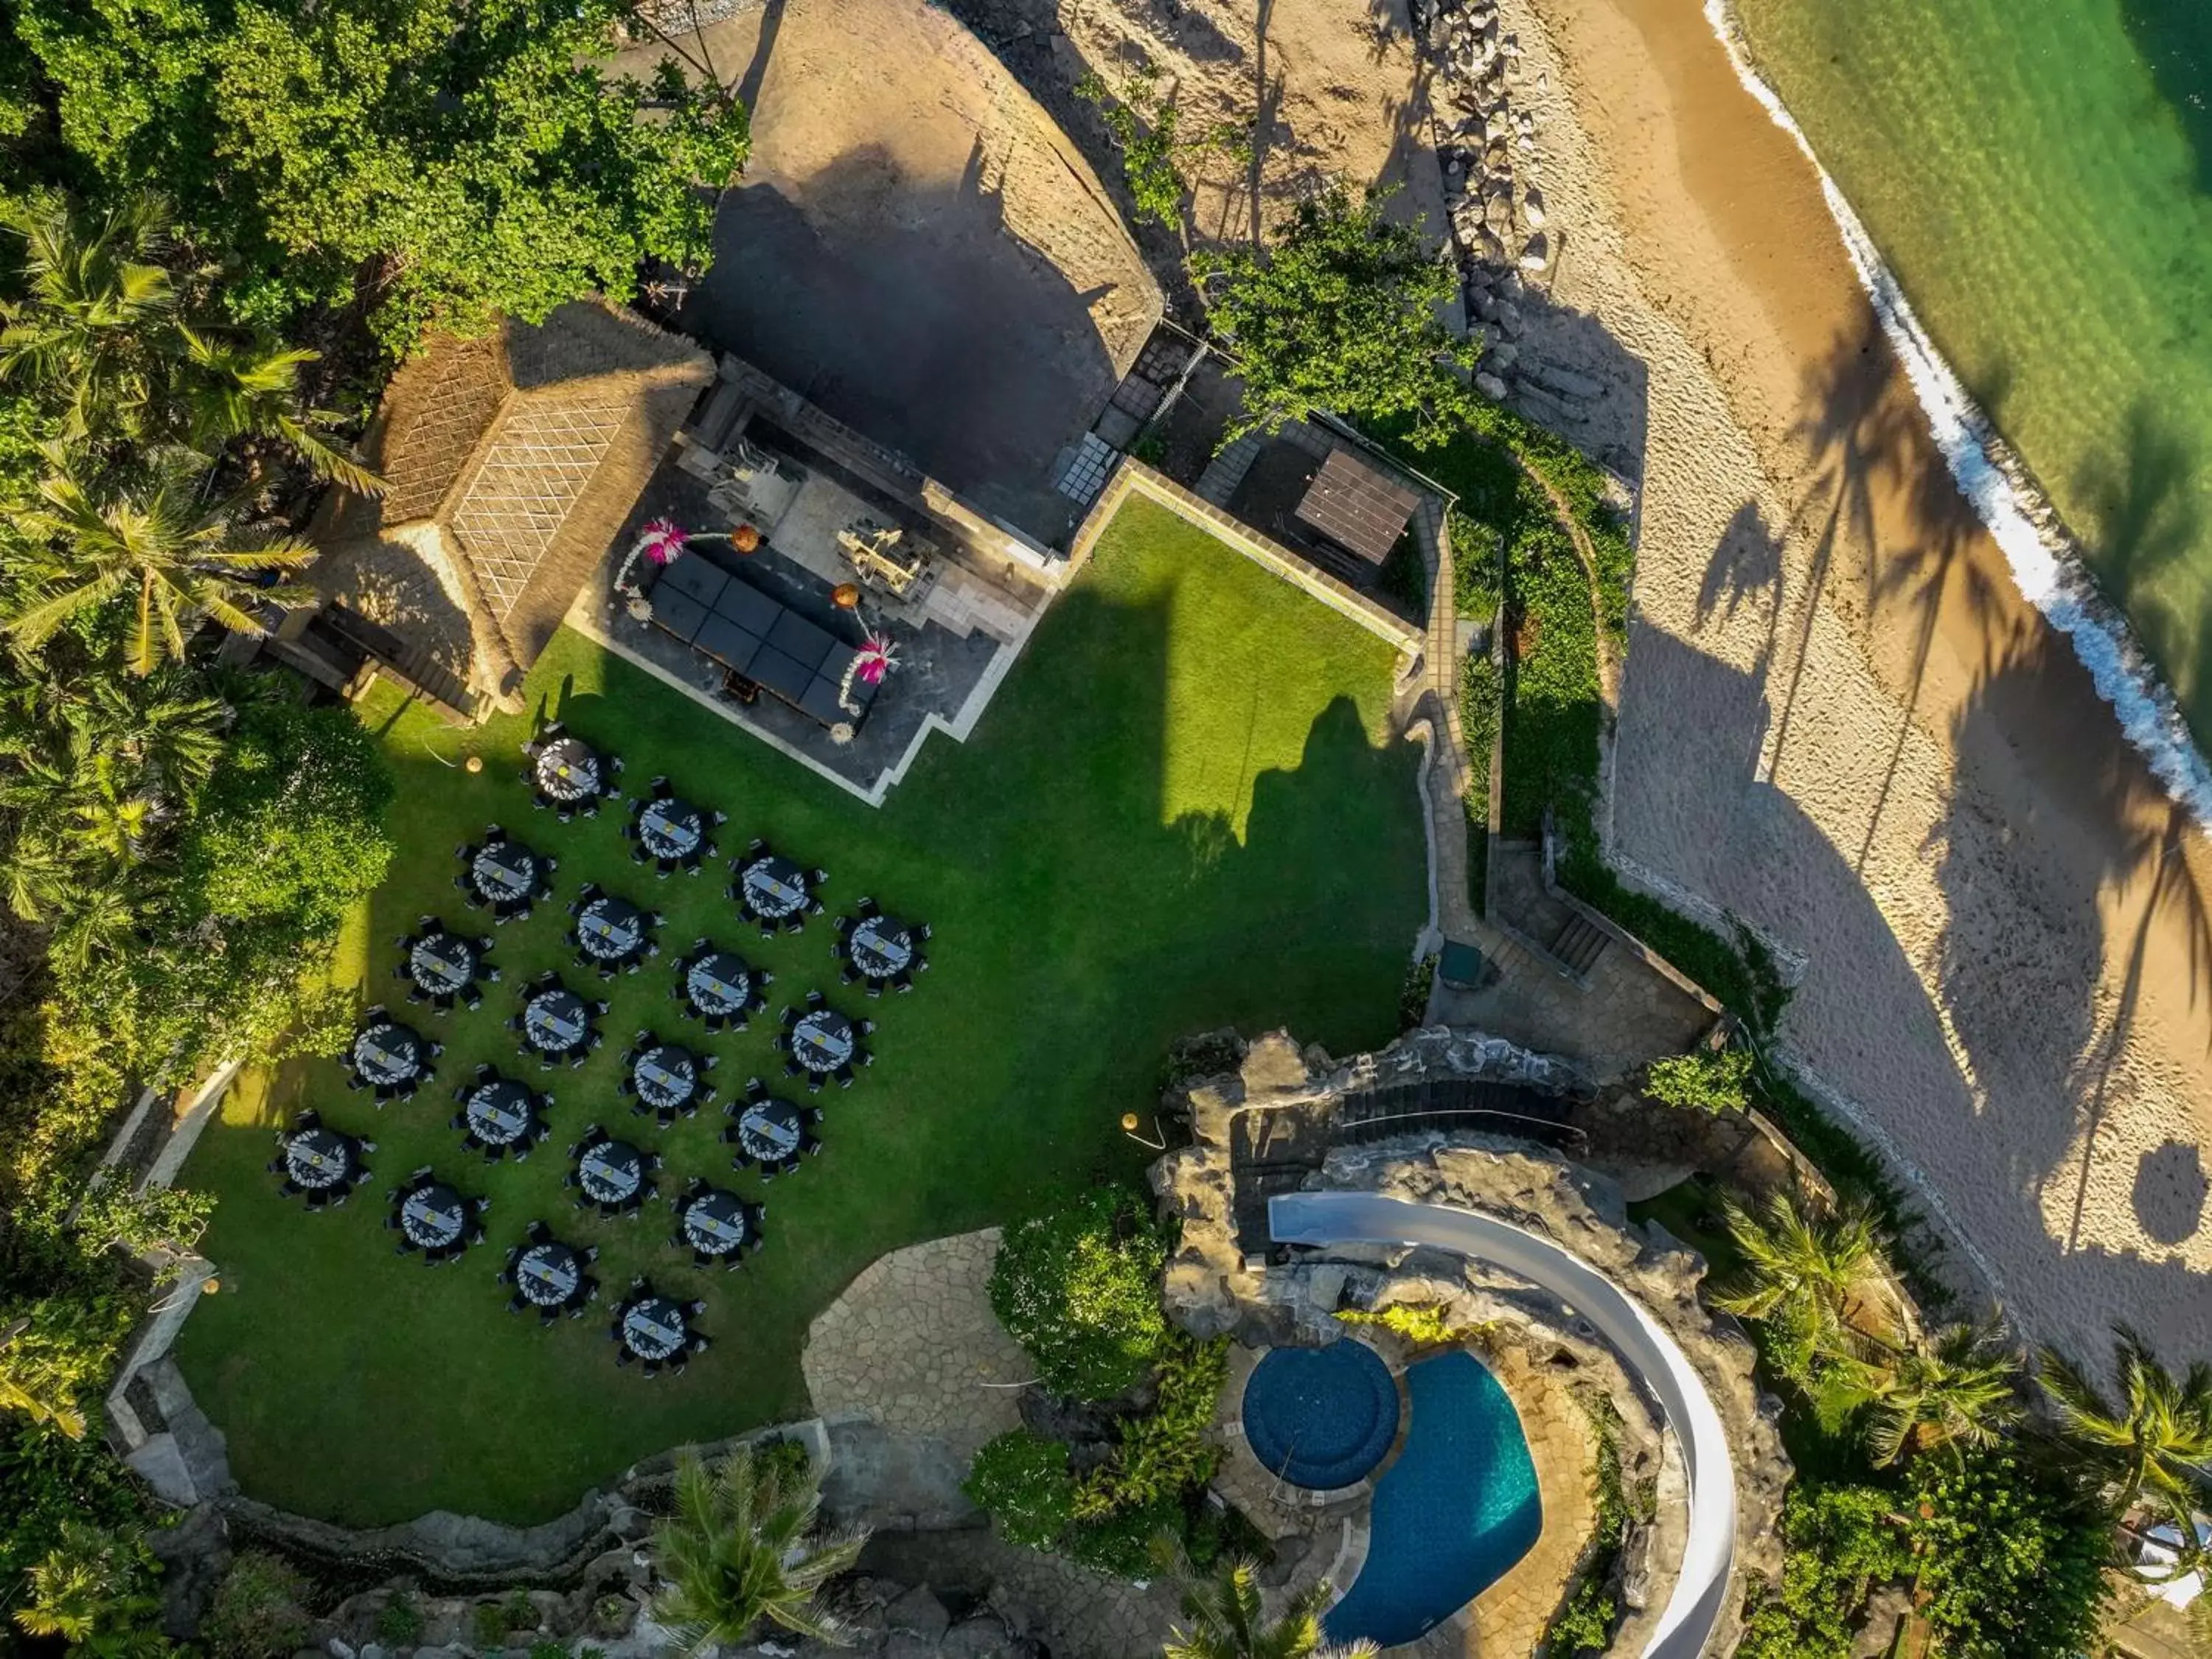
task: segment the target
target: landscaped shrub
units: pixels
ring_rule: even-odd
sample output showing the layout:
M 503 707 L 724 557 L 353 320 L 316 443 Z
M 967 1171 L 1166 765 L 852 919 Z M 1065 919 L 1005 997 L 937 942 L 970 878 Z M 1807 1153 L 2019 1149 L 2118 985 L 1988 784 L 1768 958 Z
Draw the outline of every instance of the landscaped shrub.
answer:
M 1486 653 L 1477 653 L 1464 658 L 1460 678 L 1462 729 L 1472 771 L 1468 798 L 1470 812 L 1478 812 L 1486 823 L 1491 758 L 1500 720 L 1500 682 L 1496 663 Z
M 1666 1105 L 1713 1113 L 1744 1110 L 1748 1106 L 1753 1058 L 1747 1050 L 1731 1048 L 1717 1051 L 1699 1050 L 1654 1061 L 1648 1070 L 1644 1092 Z
M 201 1640 L 218 1659 L 284 1659 L 300 1647 L 310 1619 L 306 1606 L 310 1590 L 305 1578 L 285 1561 L 264 1551 L 239 1553 L 219 1586 L 200 1632 Z
M 1432 955 L 1425 955 L 1409 966 L 1401 989 L 1399 1005 L 1399 1024 L 1401 1031 L 1410 1031 L 1421 1026 L 1426 1017 L 1426 1011 L 1436 974 L 1437 958 Z
M 1085 1478 L 1076 1492 L 1075 1513 L 1085 1522 L 1182 1498 L 1211 1480 L 1218 1462 L 1218 1451 L 1206 1437 L 1227 1373 L 1227 1339 L 1200 1343 L 1176 1334 L 1164 1352 L 1156 1378 L 1156 1399 L 1151 1409 L 1122 1419 L 1119 1442 L 1107 1462 Z
M 1442 1306 L 1435 1304 L 1397 1304 L 1379 1310 L 1340 1310 L 1333 1316 L 1341 1323 L 1376 1327 L 1386 1329 L 1418 1346 L 1443 1346 L 1463 1341 L 1480 1328 L 1455 1326 Z
M 1070 1471 L 1066 1444 L 1020 1428 L 995 1437 L 978 1452 L 961 1490 L 989 1516 L 998 1535 L 1008 1541 L 1039 1549 L 1051 1549 L 1066 1532 L 1073 1514 L 1075 1480 Z
M 1096 1520 L 1078 1522 L 1070 1529 L 1063 1547 L 1066 1554 L 1081 1563 L 1123 1577 L 1135 1579 L 1150 1577 L 1155 1570 L 1158 1540 L 1178 1537 L 1186 1525 L 1184 1506 L 1172 1499 L 1161 1499 L 1143 1507 L 1117 1510 Z
M 423 1623 L 422 1615 L 412 1595 L 404 1590 L 395 1592 L 379 1611 L 375 1628 L 379 1642 L 387 1647 L 414 1645 L 420 1636 Z
M 1919 1547 L 1925 1616 L 1936 1632 L 1940 1651 L 1967 1659 L 2042 1659 L 2089 1651 L 2107 1591 L 2103 1571 L 2112 1537 L 2110 1520 L 2051 1476 L 2033 1469 L 2008 1448 L 1920 1458 L 1916 1463 L 1912 1540 Z
M 1159 93 L 1158 72 L 1147 67 L 1133 73 L 1119 98 L 1098 74 L 1088 71 L 1073 84 L 1076 95 L 1094 106 L 1122 155 L 1124 176 L 1138 219 L 1152 219 L 1168 231 L 1181 230 L 1183 184 L 1176 165 L 1180 112 Z
M 1871 1486 L 1813 1485 L 1799 1482 L 1786 1497 L 1782 1527 L 1786 1553 L 1781 1584 L 1760 1601 L 1748 1621 L 1737 1659 L 1842 1659 L 1850 1652 L 1852 1625 L 1872 1586 L 1907 1576 L 1911 1569 L 1910 1541 L 1894 1520 L 1899 1501 L 1894 1494 Z
M 1088 1400 L 1107 1400 L 1140 1382 L 1161 1353 L 1169 1335 L 1158 1291 L 1168 1243 L 1136 1194 L 1125 1189 L 1099 1189 L 1060 1209 L 1007 1228 L 990 1276 L 989 1296 L 999 1321 L 1030 1355 L 1041 1385 L 1054 1393 Z

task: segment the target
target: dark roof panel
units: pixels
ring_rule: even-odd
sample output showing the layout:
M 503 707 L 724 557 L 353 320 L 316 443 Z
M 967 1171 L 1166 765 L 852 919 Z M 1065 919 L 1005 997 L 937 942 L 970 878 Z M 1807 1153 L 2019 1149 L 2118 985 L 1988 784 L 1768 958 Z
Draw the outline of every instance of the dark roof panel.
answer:
M 1297 518 L 1371 564 L 1382 565 L 1419 504 L 1419 494 L 1349 450 L 1339 447 L 1328 455 L 1297 509 Z

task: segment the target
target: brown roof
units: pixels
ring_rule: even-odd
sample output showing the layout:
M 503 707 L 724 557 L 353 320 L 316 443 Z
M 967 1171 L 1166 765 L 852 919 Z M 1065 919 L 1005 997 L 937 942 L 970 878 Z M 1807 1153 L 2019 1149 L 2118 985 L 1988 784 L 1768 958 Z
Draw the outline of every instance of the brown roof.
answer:
M 1338 447 L 1329 453 L 1295 512 L 1297 518 L 1343 547 L 1376 565 L 1382 564 L 1420 502 L 1419 493 L 1350 450 Z
M 318 587 L 400 633 L 442 633 L 415 641 L 461 678 L 497 695 L 534 661 L 602 559 L 701 390 L 714 378 L 711 357 L 688 341 L 600 301 L 567 304 L 537 326 L 507 319 L 482 339 L 442 339 L 395 374 L 366 447 L 388 488 L 380 500 L 335 490 L 318 520 Z M 449 615 L 442 629 L 410 629 L 394 604 L 394 563 L 415 558 L 465 616 L 465 637 Z

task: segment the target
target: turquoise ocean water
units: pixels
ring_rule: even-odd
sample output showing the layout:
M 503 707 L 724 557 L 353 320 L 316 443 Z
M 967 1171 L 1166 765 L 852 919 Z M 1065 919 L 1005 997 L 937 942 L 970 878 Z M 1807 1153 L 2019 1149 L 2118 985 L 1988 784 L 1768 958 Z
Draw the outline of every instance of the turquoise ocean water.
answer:
M 1929 337 L 2077 537 L 2100 590 L 2119 606 L 2203 744 L 2212 737 L 2212 0 L 1732 0 L 1752 56 L 1871 235 Z

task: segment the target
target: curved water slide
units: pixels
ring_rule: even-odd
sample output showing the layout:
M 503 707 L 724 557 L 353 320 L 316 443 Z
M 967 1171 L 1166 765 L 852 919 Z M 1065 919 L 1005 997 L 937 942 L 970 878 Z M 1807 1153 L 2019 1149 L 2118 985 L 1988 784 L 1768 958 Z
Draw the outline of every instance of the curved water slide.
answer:
M 1723 1424 L 1698 1373 L 1673 1337 L 1639 1304 L 1609 1279 L 1565 1249 L 1527 1230 L 1473 1211 L 1356 1192 L 1301 1192 L 1270 1200 L 1270 1231 L 1278 1243 L 1322 1247 L 1350 1243 L 1413 1245 L 1441 1249 L 1491 1265 L 1553 1291 L 1591 1322 L 1641 1379 L 1681 1448 L 1689 1492 L 1688 1535 L 1677 1581 L 1654 1634 L 1644 1650 L 1644 1659 L 1695 1659 L 1703 1653 L 1725 1606 L 1735 1548 L 1736 1500 L 1733 1461 Z

